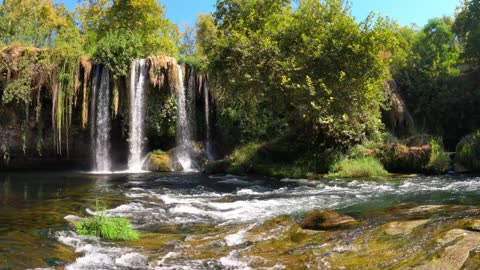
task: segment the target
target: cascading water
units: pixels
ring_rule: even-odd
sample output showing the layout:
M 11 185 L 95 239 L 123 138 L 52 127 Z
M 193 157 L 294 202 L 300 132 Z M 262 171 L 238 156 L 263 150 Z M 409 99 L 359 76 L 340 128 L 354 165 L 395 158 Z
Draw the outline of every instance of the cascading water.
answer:
M 103 65 L 103 68 L 97 67 L 93 86 L 91 131 L 93 152 L 94 154 L 94 172 L 102 172 L 106 173 L 111 171 L 110 142 L 111 117 L 110 116 L 110 102 L 109 71 L 107 67 Z
M 205 148 L 208 160 L 213 160 L 214 158 L 213 153 L 211 147 L 211 143 L 210 138 L 211 140 L 210 127 L 209 103 L 209 99 L 208 84 L 206 79 L 204 82 L 204 96 L 205 116 L 205 122 L 206 126 L 205 127 L 206 131 L 205 140 Z
M 131 67 L 130 76 L 130 120 L 129 143 L 128 171 L 135 172 L 141 172 L 145 160 L 144 157 L 144 148 L 145 134 L 144 130 L 145 92 L 148 84 L 146 83 L 148 71 L 143 58 L 138 60 L 134 60 Z
M 176 156 L 177 160 L 180 164 L 184 171 L 190 171 L 194 170 L 194 168 L 190 152 L 193 147 L 192 138 L 192 130 L 190 122 L 190 118 L 188 114 L 187 105 L 187 96 L 186 89 L 184 84 L 182 68 L 178 64 L 178 83 L 179 83 L 177 99 L 178 112 L 177 119 L 177 147 Z M 193 90 L 193 81 L 189 81 L 189 89 L 192 88 Z

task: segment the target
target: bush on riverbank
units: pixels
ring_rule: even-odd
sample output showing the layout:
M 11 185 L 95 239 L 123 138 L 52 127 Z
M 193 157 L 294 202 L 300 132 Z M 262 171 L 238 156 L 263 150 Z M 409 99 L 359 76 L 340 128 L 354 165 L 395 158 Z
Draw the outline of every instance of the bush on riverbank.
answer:
M 456 161 L 465 168 L 470 171 L 476 172 L 480 172 L 480 130 L 478 130 L 473 133 L 464 137 L 457 145 L 456 150 Z
M 139 236 L 138 232 L 133 229 L 130 222 L 127 218 L 115 217 L 107 217 L 104 207 L 98 212 L 101 212 L 98 215 L 80 220 L 75 226 L 77 233 L 81 235 L 87 235 L 96 236 L 106 240 L 119 240 L 123 241 L 128 240 L 137 240 Z M 101 208 L 97 202 L 97 210 Z
M 322 151 L 314 151 L 311 147 L 297 143 L 292 145 L 291 138 L 280 138 L 270 142 L 258 143 L 250 143 L 238 148 L 231 154 L 222 160 L 210 162 L 206 165 L 204 172 L 209 174 L 222 173 L 237 174 L 241 175 L 248 174 L 256 174 L 275 177 L 304 178 L 311 178 L 328 172 L 332 164 L 341 158 L 341 152 L 336 149 L 326 149 Z

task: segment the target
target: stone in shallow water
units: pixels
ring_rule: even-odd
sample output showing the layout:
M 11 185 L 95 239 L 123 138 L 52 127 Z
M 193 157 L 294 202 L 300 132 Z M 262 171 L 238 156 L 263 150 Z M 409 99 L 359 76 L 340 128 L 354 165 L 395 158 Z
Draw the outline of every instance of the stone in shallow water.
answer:
M 151 153 L 148 160 L 148 169 L 151 171 L 164 172 L 168 172 L 172 170 L 170 168 L 171 164 L 170 158 L 167 153 L 161 154 L 159 154 Z
M 359 222 L 353 218 L 349 216 L 340 214 L 334 211 L 328 210 L 319 210 L 308 213 L 303 220 L 302 228 L 306 229 L 315 230 L 324 230 L 344 228 L 348 228 L 359 224 Z
M 409 234 L 416 228 L 427 223 L 429 220 L 427 219 L 423 219 L 425 220 L 404 221 L 398 221 L 392 222 L 385 224 L 385 233 L 392 236 L 397 235 L 405 235 Z
M 415 268 L 417 270 L 429 270 L 433 269 L 438 270 L 452 270 L 463 269 L 463 266 L 470 256 L 470 252 L 480 247 L 480 233 L 459 229 L 454 229 L 447 232 L 442 239 L 438 242 L 445 247 L 438 257 L 433 258 L 431 262 Z

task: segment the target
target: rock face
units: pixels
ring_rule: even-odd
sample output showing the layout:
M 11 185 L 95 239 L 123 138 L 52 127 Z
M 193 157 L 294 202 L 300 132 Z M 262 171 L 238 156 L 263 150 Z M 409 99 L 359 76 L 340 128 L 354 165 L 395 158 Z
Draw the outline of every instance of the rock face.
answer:
M 478 219 L 474 220 L 473 220 L 467 224 L 466 228 L 469 230 L 473 231 L 480 232 L 480 220 Z
M 325 230 L 345 228 L 352 227 L 359 224 L 359 222 L 353 218 L 349 216 L 340 214 L 334 211 L 326 210 L 318 210 L 309 213 L 304 217 L 302 228 L 306 229 L 315 230 Z
M 409 234 L 416 228 L 423 225 L 429 221 L 430 220 L 426 219 L 424 220 L 404 221 L 399 221 L 391 222 L 385 225 L 385 233 L 392 236 L 395 235 L 405 235 Z
M 427 270 L 431 269 L 442 270 L 449 270 L 464 269 L 463 266 L 470 256 L 470 252 L 476 249 L 480 246 L 480 233 L 467 231 L 460 229 L 454 229 L 447 232 L 443 238 L 439 242 L 444 248 L 442 253 L 427 264 L 414 268 L 420 270 Z
M 159 154 L 152 153 L 149 155 L 148 164 L 148 170 L 152 171 L 161 172 L 167 172 L 171 171 L 171 169 L 170 164 L 171 164 L 169 155 L 167 153 Z

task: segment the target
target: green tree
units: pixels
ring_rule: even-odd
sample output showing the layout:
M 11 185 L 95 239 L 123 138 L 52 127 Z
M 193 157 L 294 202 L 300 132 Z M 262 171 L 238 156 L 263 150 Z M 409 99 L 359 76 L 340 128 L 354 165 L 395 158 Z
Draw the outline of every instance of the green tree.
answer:
M 245 141 L 271 138 L 271 134 L 282 136 L 293 132 L 298 135 L 296 139 L 323 145 L 346 144 L 373 136 L 381 129 L 380 110 L 383 101 L 382 82 L 388 78 L 388 65 L 391 61 L 385 54 L 396 46 L 390 23 L 386 20 L 369 17 L 364 23 L 356 23 L 344 2 L 336 0 L 321 1 L 315 0 L 300 0 L 295 8 L 290 1 L 259 0 L 255 1 L 235 0 L 222 0 L 217 2 L 217 10 L 212 17 L 199 16 L 197 37 L 202 52 L 208 56 L 210 70 L 216 80 L 219 91 L 220 125 L 229 132 L 229 136 Z
M 467 62 L 474 64 L 478 66 L 480 62 L 480 3 L 478 0 L 464 0 L 463 4 L 460 8 L 460 12 L 457 13 L 455 21 L 453 25 L 453 30 L 460 40 L 463 47 L 463 54 Z
M 156 0 L 114 0 L 112 6 L 107 10 L 105 20 L 99 24 L 100 32 L 103 35 L 109 32 L 128 32 L 139 36 L 142 43 L 141 51 L 143 56 L 154 54 L 162 53 L 173 56 L 177 56 L 180 36 L 177 26 L 168 20 L 165 16 L 164 7 L 159 4 Z

